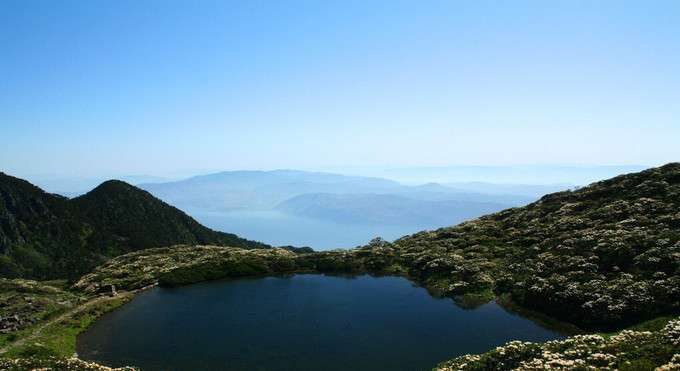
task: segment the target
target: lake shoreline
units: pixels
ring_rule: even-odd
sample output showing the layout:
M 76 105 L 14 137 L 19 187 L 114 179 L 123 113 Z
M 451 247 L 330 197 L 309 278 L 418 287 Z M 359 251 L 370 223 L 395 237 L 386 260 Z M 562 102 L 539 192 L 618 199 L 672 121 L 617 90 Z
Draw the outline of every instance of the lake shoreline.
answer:
M 142 369 L 147 369 L 156 362 L 161 362 L 150 369 L 163 369 L 164 359 L 152 361 L 159 350 L 168 347 L 184 353 L 197 346 L 195 357 L 219 358 L 220 351 L 208 351 L 213 343 L 228 344 L 228 350 L 246 346 L 252 349 L 238 357 L 248 357 L 253 352 L 260 355 L 247 362 L 242 359 L 232 360 L 234 369 L 241 369 L 248 364 L 258 364 L 265 369 L 279 369 L 279 365 L 266 363 L 272 357 L 287 357 L 299 369 L 318 369 L 302 366 L 316 359 L 332 359 L 337 355 L 322 344 L 346 354 L 342 361 L 356 364 L 357 369 L 368 369 L 363 358 L 349 362 L 350 354 L 367 353 L 369 359 L 385 358 L 375 365 L 387 365 L 397 359 L 418 359 L 438 350 L 439 355 L 412 367 L 392 366 L 391 369 L 421 369 L 433 367 L 439 362 L 463 353 L 484 351 L 516 338 L 540 342 L 567 336 L 545 328 L 528 319 L 507 311 L 493 301 L 473 310 L 458 306 L 454 300 L 433 295 L 422 286 L 403 276 L 363 274 L 325 274 L 307 271 L 284 274 L 249 276 L 209 281 L 178 287 L 160 287 L 135 301 L 108 314 L 79 340 L 78 352 L 83 359 L 119 366 L 115 359 L 137 360 L 146 343 L 155 345 L 143 353 Z M 247 328 L 254 315 L 264 322 L 257 324 L 281 335 L 289 334 L 288 346 L 268 342 L 271 333 L 257 334 L 257 328 Z M 168 343 L 161 340 L 167 330 L 185 335 Z M 316 349 L 312 355 L 296 360 L 297 349 Z M 386 331 L 390 334 L 389 344 L 381 345 L 380 335 Z M 231 309 L 212 307 L 216 302 L 223 306 L 225 301 L 235 303 Z M 390 348 L 413 349 L 403 354 L 392 354 Z M 346 337 L 353 339 L 350 343 L 329 345 Z M 406 296 L 394 297 L 395 287 Z M 229 316 L 225 323 L 215 311 Z M 160 318 L 154 308 L 165 308 Z M 302 339 L 324 339 L 323 344 Z M 243 334 L 237 338 L 228 334 L 233 331 Z M 176 369 L 194 368 L 188 364 L 183 364 Z M 324 303 L 323 310 L 317 307 L 319 300 Z M 205 344 L 199 342 L 206 338 L 213 340 Z M 239 330 L 233 330 L 233 326 L 247 326 Z M 145 331 L 137 333 L 142 323 Z M 397 316 L 398 321 L 386 320 Z M 172 312 L 181 317 L 174 319 Z M 272 350 L 281 347 L 289 350 Z
M 404 272 L 387 273 L 369 272 L 321 272 L 314 270 L 307 269 L 277 273 L 261 274 L 233 277 L 226 277 L 189 283 L 177 286 L 162 286 L 156 282 L 138 289 L 126 290 L 118 290 L 114 297 L 107 293 L 94 296 L 87 296 L 89 300 L 77 306 L 67 313 L 63 314 L 58 321 L 49 321 L 49 326 L 54 327 L 55 331 L 51 331 L 61 338 L 57 343 L 62 344 L 66 343 L 73 344 L 72 349 L 60 349 L 57 356 L 62 357 L 72 356 L 86 362 L 92 362 L 85 359 L 79 358 L 76 349 L 77 339 L 80 334 L 86 331 L 103 316 L 118 310 L 132 302 L 139 294 L 155 287 L 178 288 L 204 283 L 219 281 L 234 281 L 244 279 L 260 279 L 270 277 L 288 277 L 296 275 L 320 275 L 332 277 L 346 277 L 351 278 L 366 275 L 373 277 L 397 277 L 406 279 L 412 286 L 425 289 L 430 297 L 437 298 L 451 298 L 455 306 L 467 307 L 454 297 L 442 295 L 435 289 L 429 288 L 420 281 Z M 41 334 L 35 334 L 48 323 L 38 323 L 29 330 L 25 335 L 6 345 L 5 350 L 0 357 L 19 357 L 26 352 L 25 343 L 31 340 L 40 339 Z M 66 331 L 77 314 L 86 310 L 92 302 L 99 300 L 112 304 L 104 306 L 104 310 L 90 311 L 91 317 L 81 326 L 74 331 Z M 542 322 L 537 320 L 537 316 L 532 316 L 528 309 L 524 309 L 520 316 L 540 325 L 547 323 L 553 324 L 552 328 L 559 329 L 568 328 L 562 322 L 556 319 L 549 319 Z M 510 307 L 507 302 L 498 297 L 491 298 L 504 310 L 512 314 L 518 314 L 517 306 Z M 110 367 L 105 364 L 100 365 Z
M 116 258 L 101 266 L 94 272 L 83 277 L 72 286 L 84 296 L 96 296 L 101 289 L 113 285 L 119 290 L 119 296 L 132 291 L 132 298 L 138 290 L 159 284 L 163 286 L 182 286 L 219 279 L 252 278 L 297 274 L 314 274 L 352 276 L 359 274 L 367 274 L 373 276 L 396 276 L 408 279 L 412 285 L 425 288 L 432 297 L 440 296 L 453 298 L 458 304 L 477 305 L 495 300 L 506 310 L 523 316 L 532 321 L 544 321 L 549 324 L 564 324 L 564 322 L 524 307 L 501 295 L 496 294 L 486 286 L 469 287 L 463 292 L 452 289 L 450 281 L 417 277 L 409 273 L 408 269 L 383 256 L 390 256 L 390 250 L 380 247 L 362 249 L 300 254 L 280 249 L 250 250 L 204 246 L 175 246 L 170 248 L 151 249 L 129 254 Z M 71 341 L 75 341 L 77 334 L 69 334 Z M 173 285 L 163 285 L 169 281 Z M 100 313 L 95 319 L 104 314 Z

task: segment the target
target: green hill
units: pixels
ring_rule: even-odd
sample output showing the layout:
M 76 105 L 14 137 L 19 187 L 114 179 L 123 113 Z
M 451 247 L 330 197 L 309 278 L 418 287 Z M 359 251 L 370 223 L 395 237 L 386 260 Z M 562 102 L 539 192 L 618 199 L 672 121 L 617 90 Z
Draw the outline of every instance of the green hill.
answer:
M 661 314 L 680 311 L 680 163 L 672 163 L 664 166 L 595 183 L 581 189 L 550 194 L 525 207 L 510 209 L 455 226 L 411 235 L 395 241 L 394 246 L 399 263 L 410 268 L 412 274 L 448 295 L 507 295 L 519 304 L 588 328 L 604 328 L 619 327 Z
M 207 244 L 248 248 L 270 247 L 262 243 L 246 240 L 231 234 L 214 231 L 203 226 L 181 211 L 157 199 L 147 192 L 123 182 L 114 180 L 105 182 L 87 194 L 71 200 L 61 196 L 47 193 L 26 181 L 0 173 L 0 277 L 25 277 L 41 279 L 66 277 L 76 278 L 111 257 L 140 249 L 184 243 L 191 244 Z

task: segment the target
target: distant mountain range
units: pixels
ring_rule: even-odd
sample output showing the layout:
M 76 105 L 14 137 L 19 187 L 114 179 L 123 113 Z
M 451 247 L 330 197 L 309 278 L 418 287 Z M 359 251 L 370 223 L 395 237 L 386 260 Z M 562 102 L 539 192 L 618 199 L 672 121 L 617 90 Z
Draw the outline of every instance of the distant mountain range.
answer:
M 338 174 L 289 170 L 270 171 L 243 171 L 225 172 L 195 177 L 180 181 L 164 183 L 147 183 L 139 186 L 169 203 L 188 210 L 228 211 L 233 210 L 275 210 L 294 215 L 346 223 L 399 224 L 417 225 L 424 228 L 450 224 L 491 212 L 528 203 L 536 199 L 538 195 L 495 192 L 480 193 L 467 189 L 458 189 L 434 183 L 417 186 L 407 186 L 388 179 L 340 175 Z
M 121 181 L 106 181 L 85 195 L 72 199 L 48 193 L 24 180 L 0 173 L 0 277 L 29 277 L 33 278 L 76 277 L 113 256 L 141 249 L 184 243 L 193 244 L 212 244 L 247 248 L 268 247 L 268 245 L 243 239 L 232 234 L 214 231 L 203 226 L 181 211 L 159 200 L 147 192 Z
M 138 185 L 160 198 L 179 207 L 224 211 L 238 209 L 272 209 L 282 202 L 292 197 L 307 193 L 379 193 L 392 191 L 402 186 L 398 182 L 378 178 L 345 176 L 336 174 L 285 170 L 273 171 L 231 171 L 193 177 L 185 180 L 163 183 L 148 183 Z

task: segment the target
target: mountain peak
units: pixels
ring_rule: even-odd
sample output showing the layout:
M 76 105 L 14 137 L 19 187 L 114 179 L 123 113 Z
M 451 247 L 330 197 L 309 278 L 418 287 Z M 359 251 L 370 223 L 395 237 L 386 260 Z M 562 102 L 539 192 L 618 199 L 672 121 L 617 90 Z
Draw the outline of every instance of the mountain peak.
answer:
M 146 193 L 145 191 L 124 181 L 115 179 L 111 179 L 103 182 L 86 194 L 105 192 L 133 192 L 137 191 Z
M 35 278 L 50 278 L 81 274 L 110 257 L 144 248 L 168 246 L 178 244 L 206 244 L 250 248 L 270 247 L 264 244 L 239 238 L 235 235 L 211 230 L 203 226 L 180 210 L 156 198 L 146 191 L 119 180 L 111 180 L 104 182 L 86 194 L 70 200 L 60 196 L 50 194 L 24 180 L 0 174 L 0 213 L 7 221 L 0 224 L 0 276 L 19 276 Z

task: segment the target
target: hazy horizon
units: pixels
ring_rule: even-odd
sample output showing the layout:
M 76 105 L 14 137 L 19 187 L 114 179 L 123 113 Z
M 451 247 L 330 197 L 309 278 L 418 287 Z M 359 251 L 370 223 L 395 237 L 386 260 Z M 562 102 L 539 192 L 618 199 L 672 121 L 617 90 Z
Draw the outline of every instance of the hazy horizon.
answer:
M 449 184 L 482 183 L 502 185 L 563 185 L 567 187 L 580 186 L 626 173 L 640 171 L 654 166 L 637 165 L 551 165 L 536 165 L 497 166 L 487 165 L 455 165 L 435 167 L 430 166 L 356 167 L 337 167 L 302 169 L 285 168 L 275 169 L 229 169 L 146 174 L 103 174 L 99 175 L 55 174 L 40 174 L 12 173 L 0 168 L 0 172 L 27 180 L 49 192 L 70 195 L 87 192 L 104 181 L 113 179 L 122 180 L 134 185 L 150 183 L 163 183 L 180 181 L 201 176 L 233 172 L 262 172 L 295 171 L 387 179 L 407 185 L 424 185 L 430 183 Z

